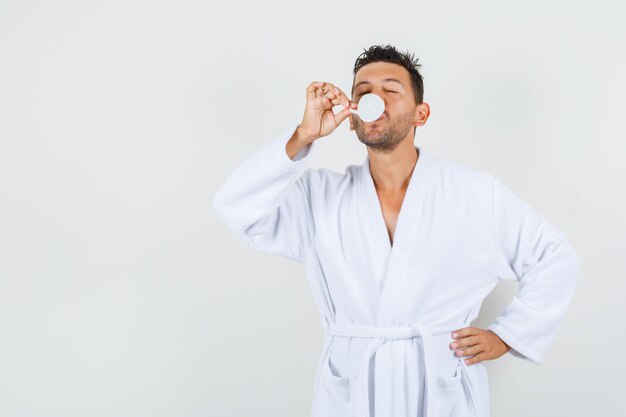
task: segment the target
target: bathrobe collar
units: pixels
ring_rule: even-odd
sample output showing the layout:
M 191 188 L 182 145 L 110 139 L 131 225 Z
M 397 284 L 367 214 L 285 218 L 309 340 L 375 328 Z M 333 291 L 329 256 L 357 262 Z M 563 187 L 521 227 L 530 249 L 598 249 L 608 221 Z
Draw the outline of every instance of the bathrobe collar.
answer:
M 411 252 L 416 227 L 420 219 L 421 208 L 425 198 L 433 171 L 434 159 L 423 147 L 414 146 L 419 156 L 411 176 L 396 224 L 393 247 L 391 244 L 384 219 L 381 206 L 371 174 L 368 154 L 361 166 L 359 177 L 361 200 L 368 221 L 369 235 L 374 246 L 383 280 L 383 288 L 378 311 L 377 324 L 381 326 L 392 326 L 394 322 L 395 311 L 406 274 L 407 263 Z

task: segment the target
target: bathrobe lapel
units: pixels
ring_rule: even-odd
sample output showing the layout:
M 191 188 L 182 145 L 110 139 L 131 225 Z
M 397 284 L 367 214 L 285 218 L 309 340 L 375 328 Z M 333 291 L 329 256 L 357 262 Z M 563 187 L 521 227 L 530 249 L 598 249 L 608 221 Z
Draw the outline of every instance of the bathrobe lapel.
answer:
M 420 219 L 421 208 L 425 198 L 433 169 L 433 158 L 419 146 L 414 148 L 420 153 L 412 174 L 400 210 L 395 229 L 393 247 L 390 241 L 380 203 L 371 174 L 368 155 L 361 168 L 360 183 L 361 202 L 364 206 L 371 237 L 380 268 L 379 272 L 382 277 L 379 302 L 376 318 L 376 326 L 383 328 L 397 328 L 401 320 L 396 319 L 396 311 L 406 276 L 408 263 L 415 237 L 416 227 Z M 375 352 L 375 415 L 387 415 L 393 392 L 391 367 L 392 353 L 390 344 L 374 340 L 375 345 L 370 347 L 370 351 Z M 399 374 L 394 376 L 396 385 L 407 378 L 416 379 L 416 369 L 401 369 Z M 369 416 L 370 412 L 366 410 L 365 415 Z M 409 371 L 411 375 L 403 375 Z M 432 383 L 429 391 L 433 390 Z
M 382 285 L 376 325 L 384 327 L 393 327 L 395 319 L 395 308 L 401 293 L 411 249 L 413 242 L 421 208 L 427 191 L 433 164 L 429 154 L 419 147 L 414 147 L 419 153 L 418 160 L 412 172 L 396 225 L 393 248 L 390 241 L 379 200 L 369 166 L 369 155 L 361 166 L 360 189 L 368 223 L 376 254 L 378 258 L 382 277 Z

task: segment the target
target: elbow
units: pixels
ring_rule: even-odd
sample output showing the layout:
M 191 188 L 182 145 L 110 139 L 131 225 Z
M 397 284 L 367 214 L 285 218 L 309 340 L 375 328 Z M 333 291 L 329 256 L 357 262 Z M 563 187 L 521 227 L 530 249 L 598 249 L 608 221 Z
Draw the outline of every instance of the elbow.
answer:
M 245 209 L 235 196 L 230 191 L 228 187 L 222 186 L 215 193 L 213 197 L 213 209 L 219 218 L 227 227 L 238 235 L 245 236 L 248 225 L 248 216 L 245 215 Z

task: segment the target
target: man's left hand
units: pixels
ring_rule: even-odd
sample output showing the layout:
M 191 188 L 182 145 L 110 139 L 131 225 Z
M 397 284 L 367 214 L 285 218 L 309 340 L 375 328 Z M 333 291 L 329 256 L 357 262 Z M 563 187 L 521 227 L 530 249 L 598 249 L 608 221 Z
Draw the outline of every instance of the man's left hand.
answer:
M 475 327 L 467 327 L 454 331 L 451 336 L 456 340 L 450 344 L 450 348 L 454 350 L 457 356 L 472 356 L 465 359 L 465 363 L 469 365 L 477 363 L 486 360 L 492 360 L 500 357 L 506 353 L 511 349 L 500 337 L 490 330 L 486 330 Z

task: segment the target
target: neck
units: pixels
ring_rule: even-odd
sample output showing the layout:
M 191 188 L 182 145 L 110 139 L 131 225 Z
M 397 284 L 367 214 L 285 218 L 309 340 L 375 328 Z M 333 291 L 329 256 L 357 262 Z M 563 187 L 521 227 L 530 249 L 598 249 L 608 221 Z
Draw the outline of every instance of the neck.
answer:
M 413 171 L 417 162 L 419 155 L 414 145 L 413 141 L 405 140 L 400 143 L 394 150 L 388 153 L 377 152 L 369 148 L 367 149 L 369 161 L 369 167 L 376 189 L 381 192 L 390 193 L 406 190 Z

